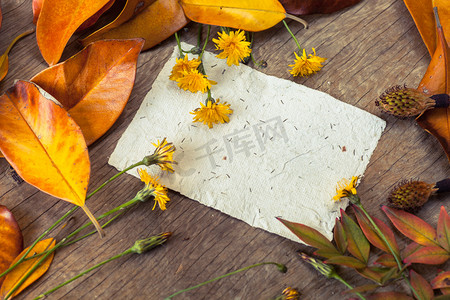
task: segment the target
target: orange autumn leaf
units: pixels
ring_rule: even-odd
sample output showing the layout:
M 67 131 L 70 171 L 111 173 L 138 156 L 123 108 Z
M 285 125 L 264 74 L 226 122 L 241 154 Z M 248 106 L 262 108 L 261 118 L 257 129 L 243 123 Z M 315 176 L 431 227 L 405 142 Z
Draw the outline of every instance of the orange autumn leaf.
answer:
M 112 40 L 100 41 L 93 43 L 77 54 L 66 61 L 44 70 L 35 76 L 31 80 L 58 100 L 69 113 L 82 130 L 87 145 L 91 144 L 104 134 L 115 122 L 125 107 L 134 85 L 137 59 L 144 42 L 142 39 L 131 39 L 129 40 Z
M 42 8 L 43 2 L 45 0 L 33 0 L 32 3 L 33 18 L 33 22 L 36 26 L 38 18 Z
M 90 162 L 86 144 L 80 128 L 56 100 L 33 84 L 25 81 L 17 81 L 15 85 L 0 97 L 0 150 L 7 160 L 20 176 L 30 184 L 51 195 L 79 206 L 83 208 L 86 213 L 97 227 L 98 224 L 85 205 L 85 198 L 90 175 Z M 103 232 L 100 228 L 99 233 Z
M 26 36 L 34 32 L 34 30 L 31 30 L 24 32 L 16 37 L 11 43 L 6 50 L 3 55 L 0 56 L 0 81 L 4 79 L 8 72 L 9 66 L 9 58 L 8 56 L 10 51 L 17 41 Z
M 36 30 L 36 36 L 38 45 L 42 55 L 45 60 L 49 65 L 53 65 L 58 62 L 67 43 L 75 31 L 88 19 L 108 3 L 110 0 L 44 0 L 37 23 Z
M 418 88 L 418 90 L 430 95 L 445 93 L 449 94 L 450 82 L 450 66 L 449 59 L 450 51 L 444 33 L 444 29 L 439 23 L 437 28 L 438 38 L 438 42 L 436 51 L 424 76 Z M 437 138 L 450 160 L 450 112 L 449 108 L 437 108 L 427 111 L 416 119 L 417 123 L 425 130 Z M 440 21 L 440 7 L 438 7 L 437 11 Z M 447 31 L 450 32 L 450 28 L 446 28 Z
M 4 299 L 8 294 L 20 281 L 27 273 L 31 269 L 38 263 L 41 258 L 39 255 L 38 257 L 25 261 L 20 264 L 15 268 L 7 275 L 3 284 L 0 291 L 0 298 Z M 32 274 L 11 296 L 11 298 L 17 295 L 23 290 L 42 276 L 49 268 L 52 262 L 54 256 L 54 252 L 48 256 L 42 263 Z M 55 245 L 55 239 L 49 238 L 50 239 L 43 240 L 36 244 L 32 250 L 27 256 L 28 257 L 38 254 L 42 253 L 51 248 Z M 27 248 L 11 263 L 13 264 L 16 262 L 27 252 L 28 248 Z
M 150 0 L 140 1 L 129 0 L 118 18 L 110 24 L 94 33 L 81 41 L 84 46 L 94 41 L 105 39 L 119 39 L 144 38 L 145 42 L 143 50 L 149 49 L 169 37 L 183 27 L 189 22 L 186 18 L 178 0 Z
M 250 31 L 261 31 L 269 28 L 275 25 L 281 21 L 286 17 L 286 11 L 278 0 L 262 0 L 258 1 L 250 0 L 179 0 L 187 17 L 196 22 L 219 26 L 230 27 Z
M 10 211 L 4 206 L 0 205 L 0 269 L 0 274 L 7 270 L 16 257 L 20 254 L 23 248 L 23 239 L 21 231 L 14 217 Z M 3 281 L 5 277 L 0 277 L 0 287 Z
M 95 24 L 102 14 L 108 10 L 114 4 L 115 0 L 111 0 L 107 3 L 98 11 L 77 28 L 77 32 L 85 29 Z M 33 16 L 33 23 L 36 24 L 39 17 L 40 12 L 42 8 L 43 2 L 43 0 L 33 0 L 32 4 Z
M 404 0 L 405 4 L 409 11 L 424 42 L 427 48 L 430 55 L 432 57 L 436 50 L 436 27 L 433 10 L 432 0 Z

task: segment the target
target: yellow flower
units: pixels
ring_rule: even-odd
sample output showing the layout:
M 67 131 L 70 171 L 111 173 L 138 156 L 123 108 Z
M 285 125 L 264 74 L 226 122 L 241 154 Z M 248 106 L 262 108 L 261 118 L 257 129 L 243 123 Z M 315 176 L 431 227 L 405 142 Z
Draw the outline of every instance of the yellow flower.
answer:
M 177 83 L 179 87 L 185 90 L 188 90 L 193 93 L 200 91 L 204 93 L 209 89 L 210 89 L 212 84 L 216 84 L 216 82 L 207 79 L 207 76 L 203 74 L 199 73 L 199 71 L 195 69 L 195 70 L 188 71 L 190 72 L 184 71 L 182 72 L 183 76 L 178 79 Z
M 200 103 L 201 107 L 194 110 L 191 114 L 195 114 L 193 122 L 202 122 L 208 125 L 209 128 L 213 128 L 213 124 L 224 123 L 229 123 L 229 116 L 234 112 L 230 108 L 230 104 L 227 104 L 227 102 L 219 103 L 219 99 L 213 103 L 213 101 L 208 101 L 206 106 L 202 103 Z
M 348 179 L 343 179 L 338 183 L 338 187 L 336 189 L 336 194 L 333 198 L 333 200 L 337 201 L 341 201 L 341 198 L 344 198 L 349 197 L 353 195 L 357 195 L 356 187 L 359 177 L 357 176 L 352 176 L 352 177 L 351 181 L 347 180 Z
M 174 172 L 172 164 L 178 163 L 173 160 L 173 154 L 176 149 L 173 143 L 168 143 L 165 137 L 161 142 L 157 141 L 157 143 L 152 143 L 156 148 L 153 154 L 149 156 L 144 159 L 144 164 L 146 165 L 157 164 L 163 171 Z
M 288 288 L 284 289 L 282 293 L 284 297 L 283 300 L 298 300 L 300 299 L 300 295 L 299 293 L 296 289 L 291 287 L 286 287 Z
M 177 81 L 184 76 L 182 72 L 191 72 L 192 70 L 196 70 L 200 64 L 200 61 L 197 59 L 188 60 L 188 56 L 186 55 L 185 54 L 184 59 L 182 58 L 176 59 L 176 63 L 173 68 L 171 74 L 169 78 L 170 80 Z
M 309 54 L 309 57 L 307 57 L 305 49 L 303 49 L 303 54 L 300 58 L 295 51 L 294 53 L 296 57 L 293 65 L 289 65 L 293 69 L 289 72 L 294 76 L 308 76 L 316 73 L 322 69 L 322 63 L 327 59 L 317 56 L 316 57 L 316 52 L 314 48 L 312 48 L 314 54 Z
M 167 188 L 158 183 L 158 177 L 154 178 L 148 174 L 146 170 L 142 169 L 137 169 L 141 179 L 146 185 L 142 191 L 142 194 L 148 196 L 154 196 L 155 203 L 153 211 L 158 203 L 161 210 L 166 210 L 166 203 L 170 200 L 167 194 Z
M 216 56 L 222 60 L 223 59 L 227 58 L 227 63 L 230 67 L 232 64 L 239 65 L 239 62 L 250 55 L 251 51 L 250 46 L 250 42 L 246 42 L 245 32 L 239 30 L 236 32 L 231 30 L 229 35 L 224 32 L 218 33 L 220 39 L 211 39 L 216 45 L 216 50 L 223 50 L 223 52 Z

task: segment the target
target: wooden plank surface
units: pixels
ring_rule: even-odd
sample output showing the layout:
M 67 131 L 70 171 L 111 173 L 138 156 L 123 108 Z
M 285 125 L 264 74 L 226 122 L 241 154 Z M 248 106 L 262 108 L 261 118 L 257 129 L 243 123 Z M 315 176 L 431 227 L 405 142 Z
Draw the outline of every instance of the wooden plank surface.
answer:
M 284 275 L 271 266 L 260 267 L 184 294 L 174 299 L 269 299 L 276 296 L 288 285 L 301 290 L 302 299 L 343 299 L 342 293 L 346 288 L 336 281 L 326 279 L 299 260 L 296 249 L 312 253 L 311 248 L 252 227 L 171 191 L 171 201 L 166 212 L 152 211 L 152 203 L 139 205 L 113 223 L 107 230 L 107 237 L 101 240 L 95 236 L 58 251 L 49 272 L 31 287 L 25 290 L 18 299 L 30 299 L 77 274 L 88 267 L 128 248 L 137 239 L 164 231 L 171 231 L 175 234 L 167 244 L 147 254 L 124 257 L 93 272 L 52 294 L 48 299 L 161 299 L 179 290 L 242 267 L 262 261 L 274 261 L 286 264 L 289 270 Z M 406 84 L 412 87 L 417 86 L 431 59 L 402 0 L 365 0 L 355 6 L 333 14 L 306 16 L 311 28 L 306 30 L 298 23 L 287 21 L 305 49 L 317 48 L 318 55 L 329 58 L 323 70 L 310 78 L 291 78 L 287 65 L 293 63 L 295 44 L 282 24 L 255 35 L 255 58 L 267 61 L 267 66 L 261 72 L 290 80 L 327 93 L 345 102 L 380 116 L 387 121 L 387 126 L 358 189 L 365 206 L 374 215 L 386 221 L 378 206 L 386 203 L 386 197 L 390 189 L 403 179 L 419 178 L 431 183 L 450 176 L 448 160 L 437 141 L 423 130 L 412 120 L 400 120 L 381 114 L 374 104 L 374 100 L 387 88 L 396 84 Z M 92 167 L 90 187 L 91 191 L 117 172 L 107 161 L 118 140 L 130 122 L 175 45 L 174 39 L 170 38 L 154 48 L 140 55 L 135 86 L 125 110 L 115 125 L 98 141 L 89 148 Z M 40 233 L 70 208 L 69 204 L 51 197 L 24 183 L 16 181 L 7 161 L 0 160 L 0 203 L 11 209 L 23 231 L 26 245 L 30 244 Z M 29 36 L 15 46 L 10 57 L 10 72 L 0 86 L 1 94 L 17 79 L 27 80 L 46 67 L 37 47 L 34 36 Z M 0 30 L 0 51 L 4 51 L 13 37 L 32 27 L 31 0 L 3 0 L 3 24 Z M 133 197 L 143 185 L 137 178 L 125 175 L 88 201 L 89 208 L 97 215 L 108 210 Z M 434 197 L 418 215 L 435 226 L 440 205 L 450 206 L 446 195 Z M 350 270 L 339 267 L 341 274 L 355 286 L 369 283 Z M 70 228 L 85 221 L 86 217 L 79 211 L 67 228 L 54 234 L 58 238 L 69 232 Z M 182 33 L 182 40 L 192 43 L 196 41 L 196 25 L 190 24 Z M 82 49 L 74 38 L 62 56 L 64 60 Z M 429 279 L 436 275 L 437 267 L 423 267 L 418 269 Z M 211 42 L 206 49 L 214 51 Z M 407 290 L 404 285 L 396 288 Z

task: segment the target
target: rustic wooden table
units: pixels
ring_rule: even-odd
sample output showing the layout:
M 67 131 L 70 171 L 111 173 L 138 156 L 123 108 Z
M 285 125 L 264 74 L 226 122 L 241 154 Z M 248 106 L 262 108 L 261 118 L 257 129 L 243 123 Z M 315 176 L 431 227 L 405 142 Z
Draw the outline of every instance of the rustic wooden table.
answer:
M 287 286 L 294 286 L 302 292 L 302 299 L 343 299 L 341 293 L 347 289 L 336 281 L 326 279 L 299 259 L 296 249 L 312 253 L 311 248 L 250 226 L 171 191 L 171 200 L 167 211 L 151 211 L 152 204 L 139 205 L 110 226 L 104 239 L 95 236 L 58 251 L 51 267 L 46 275 L 23 292 L 19 299 L 29 299 L 70 278 L 85 269 L 127 248 L 137 239 L 164 231 L 173 231 L 174 235 L 167 244 L 145 255 L 131 255 L 104 266 L 52 294 L 49 299 L 161 299 L 179 290 L 242 267 L 262 261 L 274 261 L 286 264 L 289 270 L 286 274 L 279 273 L 273 266 L 260 267 L 183 294 L 178 299 L 269 299 L 276 296 Z M 437 140 L 423 130 L 412 120 L 400 120 L 380 113 L 373 101 L 387 88 L 396 84 L 406 84 L 412 87 L 417 86 L 431 59 L 402 0 L 364 0 L 355 6 L 333 14 L 306 16 L 311 28 L 306 30 L 298 23 L 287 21 L 303 46 L 308 49 L 315 47 L 319 55 L 328 58 L 324 70 L 309 78 L 291 78 L 287 65 L 292 63 L 295 44 L 282 24 L 255 35 L 255 58 L 267 60 L 268 66 L 260 72 L 290 80 L 330 94 L 336 98 L 379 116 L 387 121 L 387 126 L 358 189 L 365 205 L 373 215 L 386 220 L 379 207 L 386 202 L 388 191 L 403 179 L 418 178 L 433 183 L 450 175 L 449 163 Z M 107 161 L 118 140 L 130 122 L 175 45 L 175 40 L 170 38 L 151 50 L 143 52 L 139 58 L 136 82 L 128 104 L 116 124 L 98 141 L 89 148 L 92 167 L 90 189 L 92 190 L 117 172 Z M 0 204 L 10 207 L 23 231 L 26 246 L 31 243 L 40 233 L 71 207 L 68 203 L 58 200 L 39 191 L 30 185 L 16 181 L 8 164 L 3 158 L 0 162 Z M 15 79 L 28 79 L 46 67 L 33 36 L 28 36 L 14 47 L 10 57 L 10 72 L 0 86 L 1 93 L 11 86 Z M 0 51 L 4 51 L 13 37 L 32 27 L 31 0 L 3 0 L 3 24 L 0 31 Z M 100 192 L 88 202 L 90 209 L 98 215 L 133 197 L 142 186 L 140 180 L 128 175 L 124 176 Z M 435 197 L 418 215 L 435 226 L 440 205 L 449 205 L 446 196 Z M 350 270 L 339 268 L 343 276 L 356 286 L 369 283 Z M 190 23 L 182 36 L 185 41 L 196 43 L 196 27 Z M 74 39 L 65 51 L 62 60 L 66 59 L 82 48 Z M 435 275 L 437 267 L 421 267 L 420 271 L 429 279 Z M 72 224 L 84 222 L 86 217 L 78 211 Z M 55 235 L 61 238 L 68 228 Z M 211 42 L 207 48 L 213 51 Z

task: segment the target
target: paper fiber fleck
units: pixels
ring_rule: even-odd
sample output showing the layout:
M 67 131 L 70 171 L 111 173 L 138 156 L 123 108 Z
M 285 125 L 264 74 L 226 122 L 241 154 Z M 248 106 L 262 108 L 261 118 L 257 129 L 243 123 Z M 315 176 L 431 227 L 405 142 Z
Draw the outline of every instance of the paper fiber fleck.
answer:
M 341 179 L 363 174 L 385 126 L 385 122 L 378 117 L 336 99 L 325 93 L 311 89 L 291 81 L 269 76 L 244 65 L 227 67 L 225 60 L 217 59 L 213 53 L 205 52 L 203 62 L 208 78 L 217 82 L 212 89 L 213 98 L 230 103 L 234 111 L 228 124 L 219 124 L 210 129 L 206 125 L 192 122 L 192 111 L 206 99 L 206 94 L 196 93 L 180 90 L 174 81 L 168 79 L 177 54 L 177 46 L 174 52 L 156 79 L 133 120 L 119 141 L 109 160 L 110 164 L 121 170 L 155 151 L 151 143 L 165 137 L 177 147 L 174 158 L 178 163 L 173 174 L 164 174 L 155 166 L 148 171 L 161 176 L 161 182 L 169 188 L 203 204 L 212 207 L 252 225 L 294 240 L 299 241 L 285 226 L 274 218 L 278 216 L 290 221 L 303 223 L 318 230 L 331 240 L 333 226 L 340 209 L 348 204 L 346 200 L 336 203 L 332 200 L 337 182 Z M 183 44 L 183 49 L 189 49 L 191 45 Z M 134 169 L 131 174 L 138 176 Z

